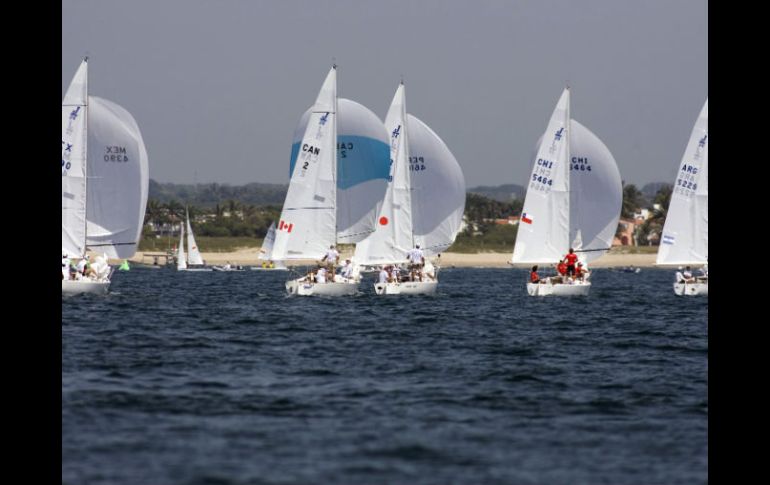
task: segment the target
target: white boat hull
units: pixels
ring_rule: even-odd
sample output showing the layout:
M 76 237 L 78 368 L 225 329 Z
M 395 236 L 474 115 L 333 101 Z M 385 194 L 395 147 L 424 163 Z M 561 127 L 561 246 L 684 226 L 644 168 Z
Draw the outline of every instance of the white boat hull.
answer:
M 212 269 L 215 271 L 227 272 L 240 271 L 244 271 L 244 269 L 232 268 L 227 269 L 227 268 L 216 266 L 215 265 Z
M 196 272 L 210 272 L 214 270 L 211 268 L 177 268 L 177 271 Z
M 308 296 L 318 295 L 331 296 L 342 296 L 353 295 L 358 292 L 359 282 L 354 280 L 346 280 L 338 282 L 317 283 L 306 281 L 304 277 L 286 282 L 286 290 L 289 295 Z
M 406 281 L 408 282 L 377 283 L 374 285 L 375 291 L 377 295 L 406 294 L 406 295 L 425 294 L 435 294 L 438 285 L 438 281 Z
M 559 283 L 555 284 L 549 283 L 527 283 L 527 291 L 530 296 L 546 296 L 550 295 L 559 296 L 583 296 L 588 295 L 591 286 L 591 282 L 576 282 L 571 284 L 567 284 Z
M 701 282 L 695 282 L 693 283 L 674 283 L 674 293 L 679 296 L 687 296 L 708 295 L 708 282 L 703 283 Z
M 251 266 L 251 270 L 260 271 L 288 271 L 288 267 L 275 267 L 271 268 L 265 267 L 257 267 L 253 266 L 252 268 Z
M 85 293 L 102 294 L 106 294 L 109 288 L 110 282 L 109 280 L 105 281 L 81 280 L 62 280 L 62 295 L 71 295 Z

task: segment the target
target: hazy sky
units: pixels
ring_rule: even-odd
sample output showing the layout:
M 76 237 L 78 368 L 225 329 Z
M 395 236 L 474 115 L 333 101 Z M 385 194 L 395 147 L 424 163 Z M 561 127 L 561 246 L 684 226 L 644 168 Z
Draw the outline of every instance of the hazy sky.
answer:
M 84 55 L 89 54 L 90 93 L 119 103 L 134 115 L 143 133 L 150 161 L 150 177 L 162 182 L 287 183 L 292 132 L 301 115 L 314 101 L 334 58 L 338 65 L 338 95 L 363 103 L 383 119 L 402 75 L 406 85 L 407 111 L 426 122 L 445 141 L 461 165 L 468 187 L 509 183 L 524 184 L 530 172 L 534 145 L 542 133 L 566 82 L 572 87 L 572 116 L 597 134 L 615 155 L 623 180 L 640 185 L 655 181 L 672 182 L 696 118 L 708 94 L 707 0 L 272 0 L 62 0 L 62 97 Z

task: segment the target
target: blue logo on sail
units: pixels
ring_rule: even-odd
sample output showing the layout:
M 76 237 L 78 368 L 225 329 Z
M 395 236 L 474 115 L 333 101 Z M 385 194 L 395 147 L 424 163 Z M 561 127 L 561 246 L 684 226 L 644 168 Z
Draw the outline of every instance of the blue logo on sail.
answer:
M 392 132 L 392 138 L 397 138 L 400 134 L 401 125 L 397 125 L 399 126 Z
M 699 142 L 699 147 L 702 148 L 705 146 L 707 138 L 708 135 L 704 135 L 704 136 Z
M 667 234 L 664 234 L 662 239 L 662 243 L 671 245 L 674 244 L 675 240 L 675 237 Z
M 325 125 L 328 119 L 329 112 L 327 112 L 320 118 L 319 123 L 321 126 Z
M 74 121 L 77 117 L 79 113 L 80 107 L 81 106 L 79 106 L 70 113 L 70 117 L 69 118 Z
M 563 136 L 564 129 L 562 126 L 555 134 L 555 140 L 557 141 L 561 140 L 562 135 Z

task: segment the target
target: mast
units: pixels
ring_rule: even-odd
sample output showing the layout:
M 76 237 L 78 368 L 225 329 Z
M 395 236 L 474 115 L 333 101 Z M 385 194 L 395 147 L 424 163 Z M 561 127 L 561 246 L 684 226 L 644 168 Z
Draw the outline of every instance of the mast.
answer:
M 333 129 L 333 148 L 332 152 L 333 156 L 332 163 L 332 178 L 334 186 L 334 190 L 332 191 L 335 222 L 335 234 L 334 238 L 335 242 L 335 249 L 337 244 L 338 230 L 337 203 L 337 169 L 338 147 L 337 129 L 338 107 L 338 97 L 336 75 L 335 76 L 335 94 L 333 102 L 333 108 L 334 114 L 332 131 Z M 336 72 L 337 68 L 336 63 L 333 59 L 333 68 Z
M 85 104 L 84 113 L 84 161 L 84 190 L 85 206 L 84 229 L 83 254 L 81 259 L 85 259 L 87 251 L 88 232 L 87 227 L 88 229 L 88 109 L 89 105 L 88 98 L 88 69 L 87 64 L 88 60 L 88 56 L 85 56 L 84 61 L 86 64 L 86 84 L 84 104 Z

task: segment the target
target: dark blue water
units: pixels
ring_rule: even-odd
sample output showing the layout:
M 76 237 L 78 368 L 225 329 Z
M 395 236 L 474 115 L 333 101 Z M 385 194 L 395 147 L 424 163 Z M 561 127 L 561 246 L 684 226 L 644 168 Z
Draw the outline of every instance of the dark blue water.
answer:
M 596 269 L 590 297 L 536 298 L 526 296 L 523 269 L 447 269 L 442 272 L 438 295 L 431 297 L 376 297 L 368 280 L 359 296 L 343 298 L 285 298 L 285 272 L 179 273 L 169 270 L 136 269 L 115 275 L 110 295 L 62 299 L 62 482 L 71 484 L 694 484 L 707 482 L 708 358 L 707 297 L 675 297 L 672 271 L 645 269 L 639 275 Z

